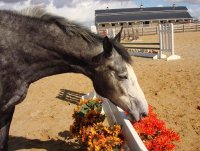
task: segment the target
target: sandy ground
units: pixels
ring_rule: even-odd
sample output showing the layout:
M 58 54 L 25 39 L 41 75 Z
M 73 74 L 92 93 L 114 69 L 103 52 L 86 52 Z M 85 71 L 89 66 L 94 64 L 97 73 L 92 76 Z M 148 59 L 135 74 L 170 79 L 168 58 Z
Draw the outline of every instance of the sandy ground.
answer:
M 180 134 L 182 140 L 177 145 L 177 151 L 200 151 L 200 110 L 196 108 L 200 103 L 200 32 L 192 32 L 190 33 L 179 33 L 175 34 L 175 47 L 176 53 L 182 57 L 180 60 L 168 62 L 164 60 L 154 60 L 145 58 L 133 57 L 134 62 L 133 65 L 140 84 L 144 92 L 149 103 L 155 107 L 155 110 L 160 118 L 166 121 L 167 126 Z M 65 151 L 81 150 L 80 145 L 73 139 L 69 132 L 69 127 L 72 123 L 72 114 L 76 103 L 81 93 L 86 93 L 92 91 L 93 87 L 91 81 L 86 77 L 80 74 L 63 74 L 61 75 L 53 76 L 42 79 L 32 84 L 29 89 L 28 94 L 24 102 L 18 105 L 16 109 L 11 127 L 10 133 L 9 150 L 44 151 L 42 150 L 55 151 Z M 141 37 L 141 41 L 157 42 L 156 36 L 147 36 Z M 66 93 L 68 94 L 66 99 Z

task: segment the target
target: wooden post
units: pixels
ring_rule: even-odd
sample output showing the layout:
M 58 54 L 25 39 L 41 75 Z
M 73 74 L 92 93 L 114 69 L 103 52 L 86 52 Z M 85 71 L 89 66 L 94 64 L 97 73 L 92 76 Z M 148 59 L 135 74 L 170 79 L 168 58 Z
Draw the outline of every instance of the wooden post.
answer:
M 126 38 L 126 34 L 125 30 L 123 30 L 124 32 L 124 38 L 123 36 L 124 40 Z
M 136 40 L 139 39 L 139 32 L 137 28 L 136 31 Z
M 184 31 L 184 23 L 183 25 L 183 33 Z
M 142 29 L 142 37 L 144 35 L 143 30 L 143 26 Z
M 196 31 L 198 31 L 198 23 L 196 23 Z
M 156 25 L 156 34 L 158 34 L 158 30 Z
M 128 28 L 127 30 L 128 36 L 128 40 L 130 40 L 130 33 Z

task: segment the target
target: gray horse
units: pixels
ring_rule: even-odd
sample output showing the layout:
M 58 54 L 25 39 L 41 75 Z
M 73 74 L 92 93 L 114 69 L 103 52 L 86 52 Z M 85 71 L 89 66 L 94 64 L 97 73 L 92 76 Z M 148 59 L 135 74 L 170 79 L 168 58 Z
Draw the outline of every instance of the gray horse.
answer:
M 137 81 L 137 79 L 131 65 L 131 58 L 128 53 L 120 43 L 119 44 L 122 29 L 115 38 L 101 37 L 76 24 L 68 21 L 64 18 L 49 14 L 36 8 L 34 11 L 25 14 L 9 11 L 0 11 L 0 151 L 6 151 L 8 148 L 8 141 L 9 129 L 15 107 L 19 103 L 23 101 L 26 96 L 28 88 L 31 83 L 44 77 L 62 73 L 66 73 L 71 72 L 84 74 L 92 80 L 95 89 L 98 94 L 109 99 L 116 105 L 120 107 L 131 115 L 133 119 L 137 121 L 148 114 L 148 106 L 144 95 Z

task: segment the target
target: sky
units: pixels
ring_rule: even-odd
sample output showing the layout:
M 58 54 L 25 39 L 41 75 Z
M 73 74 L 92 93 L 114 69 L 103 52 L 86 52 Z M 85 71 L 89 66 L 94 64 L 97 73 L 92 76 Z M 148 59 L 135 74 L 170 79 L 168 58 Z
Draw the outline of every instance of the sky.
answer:
M 77 22 L 89 27 L 93 25 L 94 25 L 94 11 L 100 9 L 106 9 L 108 6 L 110 9 L 119 8 L 126 8 L 139 7 L 142 3 L 144 8 L 145 7 L 156 7 L 171 6 L 174 4 L 177 6 L 186 6 L 191 15 L 195 18 L 200 19 L 200 0 L 0 0 L 0 9 L 19 10 L 26 8 L 30 6 L 37 6 L 44 7 L 48 12 L 56 14 Z

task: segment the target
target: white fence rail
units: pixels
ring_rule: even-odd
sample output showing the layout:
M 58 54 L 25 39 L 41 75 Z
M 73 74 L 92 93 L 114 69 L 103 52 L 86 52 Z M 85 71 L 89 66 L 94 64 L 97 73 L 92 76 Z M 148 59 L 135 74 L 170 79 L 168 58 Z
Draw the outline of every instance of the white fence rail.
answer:
M 166 59 L 169 60 L 173 60 L 180 59 L 180 56 L 176 55 L 175 56 L 174 49 L 174 26 L 171 22 L 170 24 L 160 24 L 159 27 L 159 43 L 138 43 L 134 42 L 128 43 L 121 43 L 130 51 L 128 52 L 132 55 L 146 57 L 153 57 L 153 59 L 159 59 L 166 58 L 166 55 L 163 54 L 163 52 L 169 52 L 170 54 L 170 56 Z M 153 51 L 148 52 L 150 51 L 148 50 L 159 50 L 158 53 L 154 53 Z M 142 50 L 147 50 L 149 51 L 140 51 Z
M 134 27 L 128 28 L 124 27 L 122 35 L 122 39 L 127 38 L 129 38 L 135 36 L 139 37 L 137 36 L 152 35 L 159 34 L 159 27 L 157 26 L 151 26 L 147 27 Z M 196 32 L 200 31 L 200 23 L 198 22 L 196 23 L 179 24 L 174 24 L 174 30 L 175 34 L 177 32 Z M 114 29 L 116 34 L 117 33 L 120 31 L 121 27 L 115 27 L 113 28 L 113 27 L 109 29 L 105 29 L 103 28 L 98 30 L 98 33 L 101 34 L 106 30 Z M 103 33 L 105 34 L 107 33 L 105 32 Z
M 101 98 L 104 100 L 102 106 L 103 106 L 103 110 L 110 125 L 119 124 L 122 126 L 122 132 L 124 136 L 126 141 L 126 145 L 129 147 L 124 149 L 126 150 L 124 151 L 148 151 L 145 146 L 141 139 L 134 128 L 131 123 L 127 118 L 124 113 L 124 111 L 120 108 L 111 103 L 109 100 L 100 96 L 95 92 L 91 92 L 83 96 L 82 97 L 83 100 L 90 98 Z

